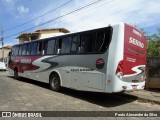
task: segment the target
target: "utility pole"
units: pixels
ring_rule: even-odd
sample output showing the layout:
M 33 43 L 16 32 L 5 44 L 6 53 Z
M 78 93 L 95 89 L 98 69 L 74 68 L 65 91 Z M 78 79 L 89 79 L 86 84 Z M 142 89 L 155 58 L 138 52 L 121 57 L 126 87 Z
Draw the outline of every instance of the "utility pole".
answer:
M 3 47 L 4 43 L 3 40 L 4 40 L 3 36 L 3 32 L 2 25 L 1 26 L 1 37 L 2 49 L 1 47 L 2 51 L 2 60 L 4 63 L 4 51 Z

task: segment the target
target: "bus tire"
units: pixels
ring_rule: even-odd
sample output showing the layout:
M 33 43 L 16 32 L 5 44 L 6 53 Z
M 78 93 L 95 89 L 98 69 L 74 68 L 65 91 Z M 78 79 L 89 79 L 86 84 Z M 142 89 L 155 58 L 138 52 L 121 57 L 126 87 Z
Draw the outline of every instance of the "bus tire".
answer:
M 14 69 L 14 79 L 18 79 L 18 70 L 16 69 Z
M 51 74 L 49 82 L 51 90 L 55 91 L 57 91 L 55 92 L 60 91 L 60 86 L 61 88 L 60 84 L 60 80 L 59 75 L 58 75 L 54 73 L 55 74 Z

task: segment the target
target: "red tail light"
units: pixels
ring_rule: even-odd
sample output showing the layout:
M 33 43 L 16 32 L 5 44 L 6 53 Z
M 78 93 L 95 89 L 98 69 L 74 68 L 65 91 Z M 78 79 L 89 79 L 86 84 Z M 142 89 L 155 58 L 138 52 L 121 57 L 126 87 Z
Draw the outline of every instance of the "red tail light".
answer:
M 124 73 L 123 72 L 123 60 L 119 62 L 116 70 L 116 74 L 120 72 Z
M 116 70 L 116 74 L 119 79 L 122 79 L 123 77 L 123 60 L 119 62 Z

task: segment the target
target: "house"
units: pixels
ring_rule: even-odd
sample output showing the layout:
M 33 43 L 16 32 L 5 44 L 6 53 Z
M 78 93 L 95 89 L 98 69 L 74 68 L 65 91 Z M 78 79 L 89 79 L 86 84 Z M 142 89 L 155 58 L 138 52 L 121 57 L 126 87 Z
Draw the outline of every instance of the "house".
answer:
M 15 38 L 18 39 L 19 39 L 19 43 L 21 43 L 35 40 L 40 39 L 51 37 L 67 33 L 71 32 L 70 31 L 64 28 L 53 28 L 49 29 L 43 29 L 37 30 L 34 32 L 24 33 Z
M 0 48 L 0 61 L 3 61 L 3 57 L 4 57 L 4 62 L 6 62 L 8 54 L 12 47 L 13 46 L 8 45 L 3 47 L 4 54 L 3 56 L 2 50 L 2 48 Z

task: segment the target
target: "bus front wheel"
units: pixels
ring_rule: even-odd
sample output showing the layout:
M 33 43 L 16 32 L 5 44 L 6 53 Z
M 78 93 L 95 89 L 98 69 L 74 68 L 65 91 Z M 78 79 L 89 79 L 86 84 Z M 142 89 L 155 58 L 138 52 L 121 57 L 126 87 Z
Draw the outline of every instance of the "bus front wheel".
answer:
M 56 91 L 56 92 L 60 90 L 60 79 L 58 75 L 56 74 L 52 74 L 50 78 L 50 83 L 49 81 L 51 90 Z

